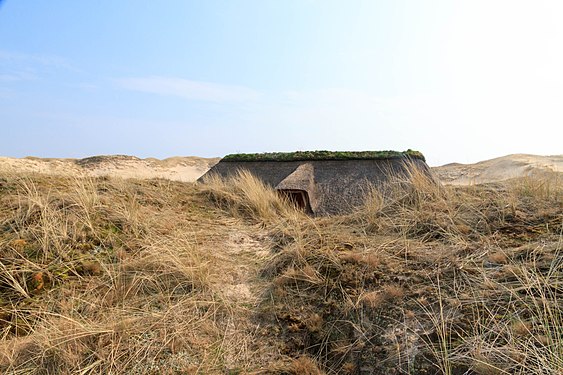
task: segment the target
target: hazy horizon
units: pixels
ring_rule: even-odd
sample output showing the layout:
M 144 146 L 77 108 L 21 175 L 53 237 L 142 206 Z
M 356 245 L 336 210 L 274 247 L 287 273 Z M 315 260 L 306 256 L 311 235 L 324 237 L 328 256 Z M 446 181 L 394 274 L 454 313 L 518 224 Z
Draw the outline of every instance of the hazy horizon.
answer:
M 92 3 L 67 1 L 37 3 L 9 0 L 0 3 L 0 156 L 78 158 L 96 155 L 120 154 L 161 158 L 176 156 L 218 157 L 229 153 L 310 150 L 420 150 L 432 166 L 454 162 L 471 163 L 510 154 L 560 155 L 563 123 L 563 22 L 563 3 L 556 1 L 488 1 L 423 3 L 412 1 L 206 1 L 170 1 L 165 4 L 147 1 L 103 1 Z

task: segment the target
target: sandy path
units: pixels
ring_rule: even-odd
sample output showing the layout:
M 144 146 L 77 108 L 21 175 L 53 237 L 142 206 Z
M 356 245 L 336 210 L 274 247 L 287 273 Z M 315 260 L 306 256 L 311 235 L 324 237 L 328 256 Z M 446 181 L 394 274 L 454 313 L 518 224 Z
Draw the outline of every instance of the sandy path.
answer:
M 226 369 L 255 369 L 276 358 L 276 352 L 269 347 L 256 346 L 264 340 L 255 316 L 256 307 L 262 298 L 268 284 L 259 277 L 259 272 L 271 256 L 268 235 L 263 228 L 245 225 L 240 220 L 221 217 L 215 217 L 206 222 L 199 221 L 197 227 L 199 233 L 194 233 L 199 239 L 197 243 L 213 255 L 213 272 L 209 280 L 212 290 L 216 291 L 218 298 L 228 311 L 227 316 L 223 317 L 224 334 L 220 349 Z
M 259 337 L 259 327 L 254 320 L 254 312 L 268 284 L 259 278 L 259 272 L 270 255 L 265 239 L 266 235 L 258 229 L 250 231 L 246 228 L 238 228 L 230 230 L 224 252 L 221 253 L 221 268 L 225 270 L 231 269 L 229 273 L 225 273 L 218 283 L 222 299 L 233 312 L 232 318 L 228 323 L 223 344 L 223 348 L 227 367 L 239 366 L 243 364 L 261 364 L 268 363 L 268 359 L 263 357 L 271 355 L 267 349 L 255 345 L 261 341 Z

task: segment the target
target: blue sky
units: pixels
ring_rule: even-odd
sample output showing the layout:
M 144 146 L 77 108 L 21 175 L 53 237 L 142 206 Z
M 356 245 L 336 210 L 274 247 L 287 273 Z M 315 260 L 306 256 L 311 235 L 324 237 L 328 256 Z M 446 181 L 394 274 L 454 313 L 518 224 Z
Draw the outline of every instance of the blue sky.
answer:
M 472 162 L 512 153 L 559 154 L 563 153 L 563 22 L 563 3 L 556 1 L 403 1 L 263 0 L 69 1 L 4 0 L 0 6 L 0 156 L 81 157 L 100 154 L 126 154 L 164 158 L 177 155 L 220 156 L 230 153 L 327 149 L 340 150 L 419 149 L 433 166 L 450 162 Z

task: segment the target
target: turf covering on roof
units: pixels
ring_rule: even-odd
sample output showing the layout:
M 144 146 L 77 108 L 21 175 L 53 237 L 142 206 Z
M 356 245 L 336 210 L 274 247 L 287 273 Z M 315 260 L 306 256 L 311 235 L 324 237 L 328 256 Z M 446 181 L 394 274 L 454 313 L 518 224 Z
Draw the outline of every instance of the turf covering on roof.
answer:
M 328 160 L 370 160 L 387 159 L 410 158 L 426 161 L 423 155 L 420 151 L 409 150 L 401 152 L 388 150 L 384 151 L 362 151 L 358 152 L 340 151 L 302 151 L 283 153 L 285 152 L 263 153 L 237 154 L 226 155 L 221 161 L 243 162 L 244 161 L 305 161 Z

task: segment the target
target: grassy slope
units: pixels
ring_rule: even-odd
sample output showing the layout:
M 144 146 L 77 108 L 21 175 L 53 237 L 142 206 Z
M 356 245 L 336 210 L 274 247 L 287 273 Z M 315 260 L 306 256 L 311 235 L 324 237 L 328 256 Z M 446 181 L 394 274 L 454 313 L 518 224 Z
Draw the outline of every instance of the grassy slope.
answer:
M 157 181 L 6 176 L 0 179 L 0 363 L 0 372 L 45 373 L 164 373 L 398 373 L 534 373 L 559 374 L 563 368 L 562 259 L 562 187 L 559 180 L 518 180 L 509 184 L 458 188 L 438 188 L 414 171 L 410 187 L 398 183 L 393 195 L 383 198 L 374 191 L 360 211 L 347 216 L 312 219 L 294 210 L 249 175 L 241 175 L 231 182 L 216 180 L 204 186 Z
M 230 257 L 232 252 L 250 269 L 255 268 L 258 257 L 245 227 L 213 208 L 205 197 L 191 185 L 164 181 L 129 181 L 106 179 L 69 179 L 35 176 L 20 177 L 7 176 L 0 183 L 0 334 L 0 373 L 77 373 L 82 369 L 89 369 L 88 373 L 219 373 L 232 367 L 243 369 L 257 367 L 261 357 L 249 340 L 254 332 L 248 331 L 249 307 L 254 304 L 252 287 L 259 287 L 259 281 L 248 288 L 247 276 Z M 243 239 L 250 243 L 235 244 Z

